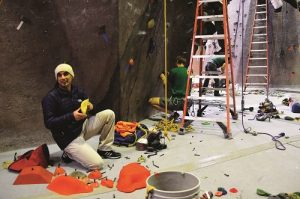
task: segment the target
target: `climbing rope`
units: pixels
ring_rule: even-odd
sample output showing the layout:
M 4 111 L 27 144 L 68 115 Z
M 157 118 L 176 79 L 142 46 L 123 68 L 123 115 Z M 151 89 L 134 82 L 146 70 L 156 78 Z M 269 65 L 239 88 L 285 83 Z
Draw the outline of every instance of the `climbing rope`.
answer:
M 165 96 L 164 95 L 165 101 L 165 120 L 167 120 L 168 115 L 168 106 L 167 87 L 168 78 L 167 63 L 167 12 L 166 7 L 167 3 L 166 0 L 164 0 L 164 59 L 165 57 L 164 62 L 165 79 L 165 88 L 164 92 Z M 164 136 L 168 138 L 169 142 L 170 141 L 167 130 L 167 128 L 166 126 L 163 130 L 162 128 Z
M 181 123 L 176 123 L 175 124 L 174 119 L 170 120 L 163 119 L 161 120 L 155 125 L 155 129 L 158 130 L 165 130 L 173 132 L 179 132 L 181 125 Z M 194 128 L 190 125 L 188 125 L 185 129 L 186 132 L 189 132 L 194 131 Z

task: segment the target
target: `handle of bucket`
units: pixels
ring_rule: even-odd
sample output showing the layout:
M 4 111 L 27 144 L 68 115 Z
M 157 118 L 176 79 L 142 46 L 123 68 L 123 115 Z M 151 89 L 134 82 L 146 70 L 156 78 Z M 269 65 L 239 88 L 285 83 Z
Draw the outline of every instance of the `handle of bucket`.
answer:
M 146 195 L 145 199 L 151 199 L 152 197 L 153 189 L 154 191 L 155 187 L 150 185 L 148 185 L 146 189 Z

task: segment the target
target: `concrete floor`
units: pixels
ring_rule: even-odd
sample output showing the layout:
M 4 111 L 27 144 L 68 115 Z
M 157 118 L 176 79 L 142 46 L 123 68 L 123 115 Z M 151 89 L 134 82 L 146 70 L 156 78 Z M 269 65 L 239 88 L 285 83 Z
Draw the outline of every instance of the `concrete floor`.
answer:
M 265 96 L 260 94 L 247 94 L 245 98 L 246 107 L 254 106 L 254 112 L 245 112 L 244 123 L 245 128 L 250 128 L 257 132 L 268 133 L 275 136 L 282 132 L 286 134 L 286 138 L 279 138 L 286 148 L 286 150 L 279 150 L 275 148 L 275 143 L 272 141 L 270 136 L 264 135 L 255 136 L 244 133 L 241 120 L 241 114 L 239 114 L 239 119 L 231 123 L 233 140 L 225 140 L 221 129 L 214 123 L 205 124 L 199 121 L 194 121 L 193 124 L 194 131 L 181 136 L 176 133 L 170 133 L 174 139 L 168 143 L 168 148 L 149 158 L 143 165 L 147 165 L 150 169 L 151 173 L 172 170 L 183 172 L 189 172 L 197 176 L 201 182 L 200 186 L 201 194 L 205 191 L 210 191 L 215 192 L 218 187 L 223 187 L 228 190 L 233 187 L 237 188 L 240 192 L 234 194 L 230 193 L 221 197 L 225 199 L 240 198 L 248 199 L 265 198 L 256 195 L 256 189 L 261 188 L 273 194 L 277 194 L 281 192 L 293 192 L 300 191 L 300 122 L 288 121 L 281 119 L 271 119 L 271 121 L 260 122 L 255 120 L 247 120 L 253 118 L 260 102 L 264 101 Z M 46 190 L 46 185 L 12 185 L 17 175 L 1 168 L 0 175 L 0 198 L 66 198 Z M 106 174 L 110 179 L 118 178 L 119 172 L 123 165 L 131 162 L 135 162 L 144 153 L 131 148 L 124 148 L 116 147 L 117 150 L 122 152 L 123 157 L 118 160 L 108 160 L 105 168 Z M 114 198 L 145 198 L 145 188 L 131 193 L 122 193 L 114 189 L 100 188 L 95 189 L 91 194 L 86 194 L 74 195 L 67 198 L 105 199 Z M 282 112 L 281 118 L 286 115 L 294 117 L 299 117 L 300 115 L 291 113 L 287 107 L 281 105 L 281 99 L 291 94 L 282 92 L 271 92 L 270 100 L 274 103 L 279 111 Z M 52 159 L 58 161 L 61 153 L 56 145 L 49 145 L 49 147 Z M 0 158 L 1 162 L 13 159 L 14 151 L 0 153 Z M 69 172 L 73 172 L 75 167 L 79 170 L 86 171 L 76 163 L 72 163 L 67 165 L 61 165 Z M 223 112 L 213 108 L 207 108 L 207 115 L 219 113 Z M 155 122 L 148 119 L 141 122 L 151 127 Z M 97 142 L 97 137 L 89 140 L 90 144 L 96 148 Z M 237 96 L 237 110 L 240 110 L 240 106 L 241 96 Z M 29 149 L 22 149 L 17 152 L 21 154 Z M 114 168 L 110 169 L 106 166 L 114 164 Z M 153 160 L 159 169 L 152 165 Z M 54 166 L 48 169 L 54 172 Z

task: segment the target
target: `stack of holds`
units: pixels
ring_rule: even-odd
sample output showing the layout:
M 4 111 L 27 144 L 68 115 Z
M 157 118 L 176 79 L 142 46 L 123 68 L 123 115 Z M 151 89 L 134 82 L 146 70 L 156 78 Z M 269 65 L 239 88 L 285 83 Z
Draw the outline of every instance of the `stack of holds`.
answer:
M 99 181 L 101 181 L 100 183 L 103 187 L 112 188 L 113 188 L 114 184 L 114 182 L 106 177 L 102 177 L 102 173 L 98 170 L 91 171 L 88 175 L 80 171 L 76 170 L 69 175 L 66 174 L 63 169 L 59 166 L 55 170 L 54 174 L 56 174 L 51 182 L 47 187 L 50 190 L 59 194 L 64 195 L 68 195 L 92 192 L 94 188 L 98 188 L 99 186 Z
M 280 118 L 278 114 L 279 114 L 276 108 L 272 102 L 268 99 L 265 99 L 265 101 L 261 103 L 260 103 L 259 107 L 258 114 L 255 115 L 256 120 L 261 121 L 265 121 L 266 119 L 275 118 Z
M 16 157 L 14 162 L 9 165 L 8 170 L 19 173 L 13 185 L 36 184 L 48 184 L 47 189 L 62 195 L 68 195 L 92 192 L 94 188 L 98 188 L 100 186 L 108 188 L 114 188 L 114 181 L 102 176 L 102 173 L 98 170 L 91 171 L 87 174 L 76 170 L 68 175 L 65 170 L 59 163 L 53 174 L 46 169 L 49 164 L 49 151 L 47 145 L 45 144 L 33 150 L 31 150 L 20 156 Z M 146 187 L 146 180 L 150 175 L 150 171 L 144 167 L 137 163 L 131 163 L 123 167 L 123 168 L 120 172 L 117 187 L 118 190 L 124 192 L 129 192 Z
M 46 187 L 50 190 L 59 194 L 66 195 L 70 195 L 75 194 L 92 192 L 94 188 L 99 187 L 99 181 L 103 187 L 112 188 L 114 187 L 114 181 L 102 176 L 101 172 L 97 170 L 91 171 L 87 176 L 85 173 L 76 170 L 69 175 L 68 176 L 65 170 L 59 163 L 53 174 L 46 169 L 50 163 L 48 146 L 44 144 L 33 150 L 30 150 L 19 156 L 15 155 L 14 160 L 8 167 L 8 171 L 19 173 L 15 180 L 13 184 L 15 185 L 34 184 L 50 184 Z

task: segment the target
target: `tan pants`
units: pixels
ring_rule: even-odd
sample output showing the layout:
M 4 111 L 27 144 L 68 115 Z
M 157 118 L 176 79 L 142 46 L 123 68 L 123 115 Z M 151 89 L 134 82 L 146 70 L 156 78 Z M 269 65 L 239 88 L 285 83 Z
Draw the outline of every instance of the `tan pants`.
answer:
M 74 140 L 65 148 L 64 152 L 72 159 L 76 161 L 85 167 L 92 170 L 97 169 L 102 169 L 104 162 L 100 155 L 85 141 L 92 137 L 100 134 L 98 149 L 106 151 L 111 149 L 111 145 L 113 144 L 115 127 L 115 115 L 113 111 L 109 110 L 104 110 L 89 118 L 84 122 L 82 131 L 80 136 L 79 136 Z

